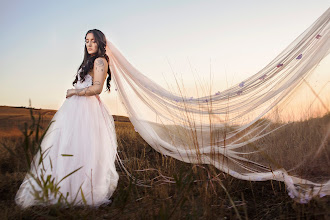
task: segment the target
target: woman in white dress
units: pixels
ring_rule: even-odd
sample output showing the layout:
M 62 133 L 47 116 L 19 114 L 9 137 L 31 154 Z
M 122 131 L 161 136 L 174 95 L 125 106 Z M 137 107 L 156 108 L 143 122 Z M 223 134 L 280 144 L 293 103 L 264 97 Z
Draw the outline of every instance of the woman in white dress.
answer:
M 23 208 L 39 204 L 43 205 L 54 204 L 58 202 L 79 205 L 85 205 L 97 206 L 109 202 L 109 199 L 116 188 L 119 177 L 115 167 L 115 160 L 117 152 L 117 142 L 114 121 L 112 115 L 100 99 L 99 95 L 102 91 L 105 79 L 108 92 L 110 89 L 111 72 L 108 66 L 109 58 L 105 53 L 106 49 L 106 39 L 104 34 L 96 28 L 87 32 L 85 38 L 85 52 L 84 59 L 77 73 L 73 84 L 75 88 L 67 90 L 67 98 L 63 104 L 53 117 L 52 122 L 41 144 L 41 149 L 35 157 L 31 165 L 31 170 L 26 176 L 17 193 L 14 201 Z M 40 180 L 46 180 L 48 175 L 49 180 L 44 183 L 37 182 Z M 42 163 L 40 163 L 40 155 L 42 155 Z M 42 183 L 49 187 L 41 187 Z

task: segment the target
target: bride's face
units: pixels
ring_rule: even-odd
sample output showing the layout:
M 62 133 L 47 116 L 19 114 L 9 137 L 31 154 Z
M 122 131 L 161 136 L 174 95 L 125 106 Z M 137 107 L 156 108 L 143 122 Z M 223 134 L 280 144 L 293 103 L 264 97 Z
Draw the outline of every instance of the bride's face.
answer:
M 95 40 L 93 33 L 88 33 L 85 40 L 86 47 L 89 54 L 96 54 L 98 50 L 98 46 Z

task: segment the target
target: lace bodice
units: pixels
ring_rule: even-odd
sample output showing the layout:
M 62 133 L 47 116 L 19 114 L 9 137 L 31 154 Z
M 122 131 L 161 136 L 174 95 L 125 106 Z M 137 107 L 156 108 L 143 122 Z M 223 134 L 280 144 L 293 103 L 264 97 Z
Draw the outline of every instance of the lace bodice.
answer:
M 78 73 L 78 80 L 76 84 L 74 85 L 75 89 L 80 89 L 88 87 L 92 85 L 93 81 L 93 80 L 92 76 L 88 74 L 85 76 L 85 80 L 82 82 L 79 80 L 81 79 L 80 74 L 79 74 L 81 70 L 79 70 Z

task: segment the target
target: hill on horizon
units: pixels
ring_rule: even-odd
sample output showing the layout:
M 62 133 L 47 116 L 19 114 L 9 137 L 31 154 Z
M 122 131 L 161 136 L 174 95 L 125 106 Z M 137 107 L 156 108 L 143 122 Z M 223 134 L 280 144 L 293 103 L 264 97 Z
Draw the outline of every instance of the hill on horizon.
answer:
M 20 130 L 24 125 L 25 122 L 31 122 L 30 109 L 32 109 L 34 115 L 37 120 L 39 113 L 42 117 L 41 126 L 46 127 L 53 117 L 58 110 L 46 109 L 20 106 L 0 106 L 0 137 L 4 137 L 21 136 L 22 134 Z M 112 115 L 115 122 L 130 122 L 129 118 L 125 116 Z

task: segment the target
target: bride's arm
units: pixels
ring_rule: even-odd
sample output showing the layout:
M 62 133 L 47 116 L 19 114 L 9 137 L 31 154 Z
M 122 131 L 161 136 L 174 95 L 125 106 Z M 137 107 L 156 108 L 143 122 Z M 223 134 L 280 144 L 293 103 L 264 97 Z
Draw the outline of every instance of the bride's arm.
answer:
M 84 96 L 91 96 L 100 94 L 102 92 L 103 86 L 107 73 L 107 64 L 106 60 L 101 58 L 97 58 L 94 62 L 94 66 L 93 70 L 94 74 L 93 79 L 93 85 L 82 89 L 73 89 L 69 91 L 68 92 L 67 97 L 69 97 L 73 95 Z

